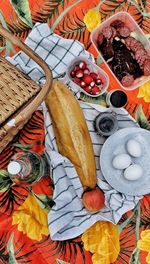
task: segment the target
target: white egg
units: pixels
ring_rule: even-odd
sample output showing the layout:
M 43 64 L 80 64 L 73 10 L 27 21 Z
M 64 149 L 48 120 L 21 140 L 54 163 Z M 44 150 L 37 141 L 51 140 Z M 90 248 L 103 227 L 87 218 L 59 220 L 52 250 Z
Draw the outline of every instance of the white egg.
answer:
M 120 155 L 115 156 L 112 162 L 113 167 L 117 169 L 124 169 L 128 167 L 131 163 L 131 158 L 128 154 L 124 153 L 122 154 L 118 154 Z
M 127 145 L 126 145 L 128 153 L 132 156 L 135 157 L 140 157 L 142 153 L 142 151 L 140 143 L 133 139 L 129 139 L 131 140 L 128 140 Z
M 137 180 L 143 176 L 143 169 L 140 165 L 136 164 L 134 164 L 130 166 L 124 171 L 124 177 L 128 180 L 132 181 Z

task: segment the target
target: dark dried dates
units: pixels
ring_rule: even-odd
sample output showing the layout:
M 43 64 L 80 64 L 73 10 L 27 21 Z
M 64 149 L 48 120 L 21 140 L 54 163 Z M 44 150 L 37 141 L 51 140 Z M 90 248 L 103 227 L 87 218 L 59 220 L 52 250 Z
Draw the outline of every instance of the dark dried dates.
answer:
M 141 42 L 130 36 L 131 31 L 125 24 L 125 23 L 120 20 L 115 20 L 109 26 L 105 27 L 99 35 L 97 41 L 99 50 L 113 72 L 122 84 L 122 85 L 127 87 L 132 85 L 135 79 L 144 75 L 150 75 L 150 58 L 147 53 L 147 52 Z

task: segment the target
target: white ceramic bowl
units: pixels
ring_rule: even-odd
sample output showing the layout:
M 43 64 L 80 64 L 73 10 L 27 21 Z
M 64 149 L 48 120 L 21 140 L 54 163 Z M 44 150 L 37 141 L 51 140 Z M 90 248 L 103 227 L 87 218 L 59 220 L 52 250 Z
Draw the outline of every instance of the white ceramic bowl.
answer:
M 150 131 L 141 128 L 135 127 L 125 127 L 127 128 L 120 129 L 108 138 L 103 145 L 100 155 L 100 166 L 105 179 L 114 189 L 122 193 L 129 195 L 144 195 L 150 193 L 150 165 L 149 167 L 150 154 L 149 150 L 150 148 Z M 112 164 L 113 158 L 118 155 L 124 153 L 128 153 L 126 147 L 127 142 L 131 139 L 135 139 L 141 146 L 142 150 L 142 155 L 139 157 L 132 157 L 132 163 L 140 165 L 144 171 L 143 177 L 140 178 L 134 181 L 128 180 L 124 177 L 124 170 L 114 168 Z
M 78 57 L 77 57 L 70 62 L 67 68 L 67 69 L 66 73 L 68 77 L 80 90 L 82 92 L 87 95 L 91 97 L 97 97 L 103 94 L 107 91 L 109 84 L 109 78 L 106 72 L 99 67 L 95 64 L 89 60 L 84 56 L 80 56 Z M 90 94 L 88 93 L 76 83 L 74 82 L 72 77 L 71 77 L 70 73 L 76 65 L 77 65 L 82 61 L 84 61 L 87 65 L 87 66 L 91 73 L 92 72 L 96 73 L 101 80 L 102 80 L 103 86 L 99 94 L 95 95 Z

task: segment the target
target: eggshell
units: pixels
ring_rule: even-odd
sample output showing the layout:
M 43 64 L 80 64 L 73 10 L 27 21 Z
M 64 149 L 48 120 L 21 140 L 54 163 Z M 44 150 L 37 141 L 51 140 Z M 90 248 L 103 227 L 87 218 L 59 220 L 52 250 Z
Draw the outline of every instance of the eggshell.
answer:
M 127 143 L 126 147 L 129 154 L 134 157 L 140 157 L 142 155 L 142 151 L 141 146 L 139 142 L 133 139 L 130 139 Z
M 143 169 L 140 165 L 136 164 L 134 164 L 130 166 L 124 171 L 124 176 L 127 180 L 132 181 L 133 181 L 137 180 L 143 176 Z
M 116 169 L 126 169 L 131 163 L 131 158 L 128 154 L 124 153 L 120 154 L 114 157 L 114 158 L 112 162 L 113 167 Z

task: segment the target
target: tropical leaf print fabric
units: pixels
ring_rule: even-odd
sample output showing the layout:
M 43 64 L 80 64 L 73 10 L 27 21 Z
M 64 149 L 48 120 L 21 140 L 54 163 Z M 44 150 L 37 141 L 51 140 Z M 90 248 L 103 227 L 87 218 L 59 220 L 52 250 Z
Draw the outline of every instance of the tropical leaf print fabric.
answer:
M 43 113 L 38 109 L 28 122 L 9 145 L 5 149 L 0 155 L 0 263 L 5 264 L 32 263 L 47 264 L 108 264 L 112 263 L 121 264 L 143 264 L 150 263 L 150 196 L 146 194 L 133 210 L 125 214 L 117 225 L 99 221 L 87 230 L 81 236 L 74 239 L 63 241 L 52 241 L 49 232 L 47 218 L 48 213 L 54 204 L 53 199 L 53 193 L 54 187 L 50 177 L 44 177 L 38 182 L 32 186 L 21 186 L 13 183 L 9 177 L 6 168 L 12 156 L 19 151 L 26 148 L 41 154 L 44 152 L 44 120 Z M 0 0 L 0 23 L 23 41 L 27 37 L 33 26 L 36 22 L 47 23 L 52 30 L 57 34 L 69 39 L 75 39 L 84 44 L 86 50 L 93 54 L 98 65 L 100 62 L 98 55 L 91 43 L 90 39 L 90 35 L 95 27 L 112 15 L 120 11 L 126 11 L 132 15 L 135 20 L 143 30 L 148 39 L 150 36 L 150 0 L 95 0 L 91 1 L 87 0 L 10 0 Z M 133 116 L 141 127 L 150 131 L 150 86 L 149 82 L 133 91 L 128 92 L 128 102 L 125 109 Z M 0 49 L 1 55 L 8 55 L 12 56 L 19 49 L 13 46 L 9 41 L 4 39 L 0 35 Z M 98 104 L 105 105 L 105 96 L 93 100 L 83 94 L 80 100 Z M 109 89 L 120 88 L 116 82 L 103 64 L 100 65 L 110 76 L 110 84 Z

